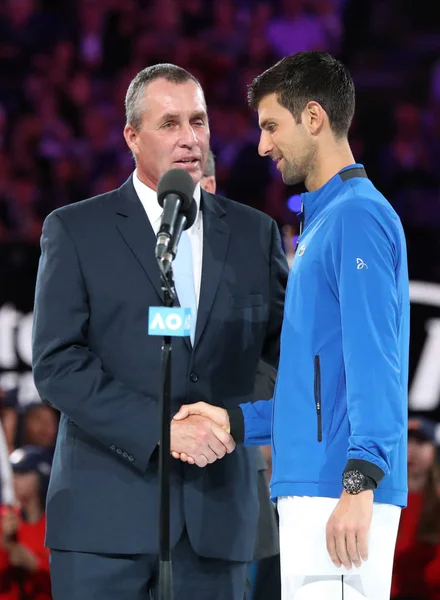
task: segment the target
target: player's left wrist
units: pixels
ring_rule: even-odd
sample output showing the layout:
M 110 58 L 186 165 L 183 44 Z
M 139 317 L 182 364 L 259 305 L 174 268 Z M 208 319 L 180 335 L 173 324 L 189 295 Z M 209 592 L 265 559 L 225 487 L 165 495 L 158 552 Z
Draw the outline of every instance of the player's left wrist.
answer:
M 342 479 L 342 484 L 344 492 L 349 495 L 357 495 L 363 492 L 375 490 L 377 486 L 376 482 L 358 469 L 346 469 L 343 474 Z
M 344 469 L 343 476 L 343 486 L 344 484 L 344 477 L 347 481 L 345 486 L 352 488 L 355 483 L 354 489 L 356 490 L 358 485 L 357 481 L 353 481 L 353 485 L 349 485 L 348 479 L 356 479 L 354 480 L 362 479 L 361 488 L 360 492 L 364 489 L 371 489 L 375 490 L 385 476 L 385 472 L 378 466 L 376 464 L 366 460 L 355 458 L 349 458 Z M 352 471 L 351 477 L 345 474 Z

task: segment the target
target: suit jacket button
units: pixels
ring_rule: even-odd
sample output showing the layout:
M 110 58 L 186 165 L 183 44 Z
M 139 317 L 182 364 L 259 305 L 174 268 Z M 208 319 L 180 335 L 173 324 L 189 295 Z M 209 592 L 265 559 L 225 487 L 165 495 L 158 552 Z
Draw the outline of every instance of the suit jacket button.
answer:
M 111 447 L 110 447 L 112 451 L 115 451 L 116 450 L 116 446 L 115 445 L 111 445 Z
M 198 381 L 198 374 L 194 372 L 191 372 L 190 377 L 190 381 L 194 383 Z
M 128 457 L 128 453 L 127 452 L 123 452 L 122 456 L 127 459 Z
M 134 458 L 131 454 L 130 456 L 129 454 L 128 459 L 130 462 L 134 462 L 135 459 Z
M 117 448 L 116 451 L 119 455 L 121 455 L 123 451 L 121 450 L 123 449 Z

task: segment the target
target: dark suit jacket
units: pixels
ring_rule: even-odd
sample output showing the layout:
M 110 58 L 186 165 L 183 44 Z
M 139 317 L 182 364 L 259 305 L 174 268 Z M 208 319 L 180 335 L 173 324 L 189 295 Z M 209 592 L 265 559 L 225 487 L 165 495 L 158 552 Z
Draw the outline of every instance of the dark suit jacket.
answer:
M 158 459 L 159 419 L 158 402 L 160 378 L 161 337 L 148 336 L 148 307 L 161 304 L 160 276 L 154 256 L 155 236 L 130 178 L 118 190 L 56 210 L 45 220 L 41 243 L 42 250 L 36 288 L 33 341 L 33 367 L 36 386 L 42 398 L 62 412 L 47 503 L 47 545 L 52 548 L 101 553 L 156 553 L 158 549 Z M 226 408 L 252 399 L 258 362 L 261 357 L 270 364 L 277 365 L 287 269 L 277 227 L 272 219 L 248 207 L 220 197 L 202 193 L 204 237 L 201 292 L 194 349 L 187 338 L 173 338 L 172 401 L 174 412 L 183 404 L 202 400 Z M 253 557 L 258 514 L 256 449 L 240 447 L 233 453 L 202 470 L 173 460 L 171 478 L 171 543 L 176 544 L 185 524 L 194 549 L 201 555 L 245 562 Z

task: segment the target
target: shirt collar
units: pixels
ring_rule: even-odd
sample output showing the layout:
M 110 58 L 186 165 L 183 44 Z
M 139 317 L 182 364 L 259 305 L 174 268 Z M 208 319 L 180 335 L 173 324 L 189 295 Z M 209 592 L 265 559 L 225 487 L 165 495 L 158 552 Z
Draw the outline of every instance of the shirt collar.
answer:
M 133 174 L 133 184 L 136 192 L 146 212 L 152 226 L 159 226 L 163 210 L 157 200 L 157 194 L 158 193 L 139 180 L 136 168 Z M 201 194 L 201 188 L 199 182 L 194 189 L 193 197 L 197 206 L 197 213 L 195 221 L 196 223 L 198 219 L 200 210 Z
M 306 192 L 301 194 L 301 198 L 303 206 L 303 219 L 305 215 L 305 220 L 309 222 L 315 213 L 328 203 L 330 197 L 333 197 L 339 188 L 343 186 L 344 182 L 340 176 L 341 173 L 349 169 L 359 168 L 363 168 L 363 165 L 359 163 L 355 163 L 343 168 L 322 186 L 318 189 L 311 192 Z

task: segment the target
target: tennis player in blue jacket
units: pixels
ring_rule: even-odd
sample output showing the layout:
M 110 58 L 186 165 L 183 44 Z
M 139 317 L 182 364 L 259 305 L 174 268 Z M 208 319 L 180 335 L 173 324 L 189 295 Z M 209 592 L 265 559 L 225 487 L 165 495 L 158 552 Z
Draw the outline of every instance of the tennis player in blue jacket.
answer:
M 356 164 L 347 138 L 355 107 L 355 90 L 351 76 L 340 62 L 323 52 L 303 52 L 285 58 L 254 80 L 248 92 L 251 106 L 257 109 L 261 131 L 259 154 L 273 158 L 286 184 L 304 183 L 308 192 L 303 194 L 302 229 L 288 283 L 281 341 L 281 356 L 274 399 L 246 404 L 228 411 L 200 403 L 183 407 L 176 418 L 192 413 L 205 414 L 231 432 L 237 443 L 260 445 L 272 442 L 273 467 L 271 494 L 279 509 L 283 600 L 302 598 L 367 598 L 373 600 L 389 600 L 394 549 L 401 509 L 407 502 L 406 454 L 408 357 L 409 349 L 409 291 L 405 237 L 401 223 L 393 208 L 371 182 L 362 164 Z M 193 457 L 179 456 L 192 463 Z

